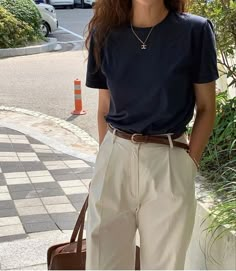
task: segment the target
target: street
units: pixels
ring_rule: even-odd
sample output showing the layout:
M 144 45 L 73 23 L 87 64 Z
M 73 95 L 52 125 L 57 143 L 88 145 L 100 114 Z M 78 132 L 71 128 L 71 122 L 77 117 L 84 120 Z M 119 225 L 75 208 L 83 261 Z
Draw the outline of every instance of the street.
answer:
M 96 116 L 97 100 L 97 91 L 85 87 L 86 61 L 87 53 L 82 40 L 84 28 L 89 21 L 92 15 L 92 9 L 76 9 L 72 10 L 66 9 L 56 9 L 61 29 L 60 29 L 52 35 L 62 42 L 63 50 L 42 54 L 28 56 L 8 58 L 0 60 L 0 97 L 1 105 L 8 106 L 12 106 L 40 112 L 66 120 L 78 126 L 97 140 Z M 87 114 L 83 116 L 74 116 L 70 114 L 74 109 L 74 86 L 73 84 L 76 77 L 82 81 L 82 88 L 83 108 L 87 110 Z
M 66 9 L 58 9 L 57 7 L 56 12 L 59 23 L 59 29 L 55 32 L 49 35 L 52 37 L 57 38 L 58 42 L 58 44 L 62 47 L 60 51 L 77 50 L 83 49 L 84 43 L 84 37 L 86 34 L 86 27 L 89 21 L 89 20 L 92 16 L 92 9 L 80 9 L 76 8 L 72 10 Z

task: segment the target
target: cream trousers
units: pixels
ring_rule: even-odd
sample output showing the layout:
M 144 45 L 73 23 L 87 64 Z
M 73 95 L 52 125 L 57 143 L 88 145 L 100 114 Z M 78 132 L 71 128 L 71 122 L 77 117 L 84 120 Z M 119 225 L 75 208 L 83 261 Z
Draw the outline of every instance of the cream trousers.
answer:
M 87 247 L 86 270 L 109 270 L 134 270 L 135 262 L 136 229 L 140 233 L 140 258 L 142 270 L 180 270 L 184 269 L 185 257 L 192 233 L 194 222 L 196 205 L 194 179 L 198 168 L 185 150 L 177 147 L 151 143 L 136 144 L 118 137 L 108 131 L 100 148 L 97 158 L 94 175 L 90 187 L 86 229 Z M 187 143 L 187 137 L 184 135 L 176 140 Z

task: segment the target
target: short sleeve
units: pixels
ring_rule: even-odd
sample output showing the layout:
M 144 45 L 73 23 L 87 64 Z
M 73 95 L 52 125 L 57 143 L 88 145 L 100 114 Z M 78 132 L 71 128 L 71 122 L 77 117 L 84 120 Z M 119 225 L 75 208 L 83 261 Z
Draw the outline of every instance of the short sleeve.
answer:
M 198 34 L 195 40 L 196 43 L 194 47 L 193 78 L 193 83 L 207 83 L 213 81 L 214 81 L 219 78 L 217 66 L 217 57 L 215 37 L 213 26 L 211 22 L 212 21 L 206 20 L 205 24 L 203 25 L 199 36 Z
M 102 68 L 97 68 L 96 65 L 94 54 L 94 48 L 95 44 L 94 42 L 93 35 L 90 42 L 88 60 L 87 65 L 86 84 L 87 87 L 93 88 L 104 89 L 108 89 L 105 75 L 104 74 L 101 69 Z

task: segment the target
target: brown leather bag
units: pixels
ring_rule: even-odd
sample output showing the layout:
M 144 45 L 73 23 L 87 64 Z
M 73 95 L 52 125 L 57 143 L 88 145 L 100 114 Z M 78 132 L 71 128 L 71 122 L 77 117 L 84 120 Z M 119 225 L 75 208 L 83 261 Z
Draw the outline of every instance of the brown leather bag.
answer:
M 82 208 L 76 223 L 71 237 L 70 242 L 55 245 L 50 247 L 47 252 L 47 260 L 48 270 L 85 270 L 86 252 L 86 239 L 83 239 L 83 233 L 84 227 L 85 215 L 88 205 L 88 197 L 87 197 Z M 135 270 L 140 270 L 140 248 L 136 245 L 136 253 Z M 76 240 L 78 235 L 78 240 Z

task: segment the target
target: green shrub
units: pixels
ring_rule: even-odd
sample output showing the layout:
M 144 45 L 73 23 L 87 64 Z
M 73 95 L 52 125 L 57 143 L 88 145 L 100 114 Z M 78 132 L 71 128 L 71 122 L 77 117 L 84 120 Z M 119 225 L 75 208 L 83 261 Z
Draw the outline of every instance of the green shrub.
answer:
M 35 4 L 32 0 L 0 0 L 0 6 L 2 6 L 11 13 L 15 16 L 15 18 L 26 23 L 32 27 L 38 36 L 39 35 L 40 35 L 41 16 Z
M 35 34 L 34 30 L 31 26 L 26 23 L 15 18 L 11 13 L 1 6 L 0 7 L 0 48 L 11 48 L 25 46 L 30 42 L 36 41 L 37 40 L 37 36 L 35 36 Z

